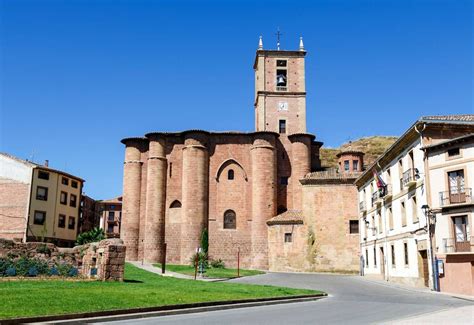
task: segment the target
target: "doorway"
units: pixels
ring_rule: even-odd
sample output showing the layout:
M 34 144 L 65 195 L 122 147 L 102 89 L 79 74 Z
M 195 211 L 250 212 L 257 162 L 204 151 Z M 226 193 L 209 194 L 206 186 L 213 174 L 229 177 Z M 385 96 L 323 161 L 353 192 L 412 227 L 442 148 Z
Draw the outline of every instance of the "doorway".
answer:
M 421 270 L 419 267 L 419 272 L 420 276 L 422 276 L 425 287 L 428 287 L 429 285 L 429 278 L 428 259 L 427 250 L 420 250 L 418 252 L 421 259 L 421 263 L 419 263 L 419 266 L 421 266 Z

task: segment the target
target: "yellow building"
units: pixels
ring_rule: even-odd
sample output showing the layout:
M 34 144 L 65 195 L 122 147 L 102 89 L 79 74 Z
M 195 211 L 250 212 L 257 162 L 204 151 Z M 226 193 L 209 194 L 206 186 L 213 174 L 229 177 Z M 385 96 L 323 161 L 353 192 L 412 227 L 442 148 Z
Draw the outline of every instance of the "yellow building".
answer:
M 50 168 L 46 165 L 41 165 L 16 158 L 6 154 L 0 153 L 0 192 L 4 193 L 0 197 L 0 206 L 8 210 L 0 215 L 4 220 L 0 220 L 0 237 L 29 241 L 41 241 L 52 242 L 59 246 L 72 246 L 76 239 L 79 219 L 81 196 L 84 181 L 80 178 L 61 171 Z M 15 229 L 11 229 L 10 224 L 15 224 Z

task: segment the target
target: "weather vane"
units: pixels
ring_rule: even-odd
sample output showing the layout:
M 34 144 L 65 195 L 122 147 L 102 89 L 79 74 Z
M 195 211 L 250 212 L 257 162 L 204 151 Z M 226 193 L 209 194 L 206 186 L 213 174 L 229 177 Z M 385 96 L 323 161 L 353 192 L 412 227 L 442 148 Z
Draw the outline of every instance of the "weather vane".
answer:
M 283 35 L 280 31 L 280 30 L 278 26 L 276 35 L 277 37 L 277 50 L 280 50 L 280 36 Z

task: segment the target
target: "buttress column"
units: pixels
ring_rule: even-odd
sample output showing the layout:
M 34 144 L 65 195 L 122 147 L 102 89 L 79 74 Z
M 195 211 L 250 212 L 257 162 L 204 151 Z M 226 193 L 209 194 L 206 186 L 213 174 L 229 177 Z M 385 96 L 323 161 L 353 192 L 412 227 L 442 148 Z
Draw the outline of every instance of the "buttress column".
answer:
M 138 260 L 138 246 L 140 226 L 140 204 L 142 163 L 141 158 L 141 152 L 147 140 L 140 138 L 128 138 L 120 141 L 126 145 L 124 166 L 123 187 L 122 222 L 121 223 L 121 237 L 127 248 L 126 259 L 130 261 L 134 261 Z
M 207 228 L 208 220 L 209 180 L 209 155 L 207 146 L 208 138 L 208 133 L 203 131 L 191 131 L 184 134 L 182 184 L 183 206 L 183 213 L 181 241 L 181 253 L 180 259 L 182 264 L 188 264 L 191 257 L 199 246 L 202 232 L 204 228 Z
M 291 168 L 292 188 L 293 208 L 296 209 L 302 210 L 302 187 L 300 180 L 304 178 L 306 174 L 311 173 L 311 144 L 315 137 L 310 134 L 300 134 L 292 134 L 288 137 L 291 142 Z
M 276 215 L 276 204 L 277 196 L 276 179 L 277 175 L 276 152 L 276 140 L 277 134 L 270 132 L 256 132 L 254 135 L 253 145 L 251 149 L 252 175 L 252 215 L 251 238 L 252 268 L 263 269 L 268 269 L 268 252 L 267 221 Z
M 157 133 L 151 133 L 146 135 L 149 140 L 149 146 L 147 168 L 146 200 L 144 248 L 144 260 L 148 262 L 161 262 L 165 235 L 165 212 L 167 164 L 166 155 L 166 139 L 165 135 Z

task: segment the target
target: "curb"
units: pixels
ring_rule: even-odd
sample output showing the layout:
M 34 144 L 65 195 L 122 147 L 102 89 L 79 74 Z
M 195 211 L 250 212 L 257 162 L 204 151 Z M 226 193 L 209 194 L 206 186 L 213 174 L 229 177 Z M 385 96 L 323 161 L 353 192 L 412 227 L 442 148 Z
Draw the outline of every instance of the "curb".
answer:
M 0 319 L 0 324 L 36 323 L 40 322 L 44 322 L 60 324 L 79 324 L 110 321 L 114 321 L 143 318 L 203 312 L 269 305 L 302 302 L 318 300 L 327 297 L 327 293 L 320 293 L 322 294 L 304 295 L 289 297 L 282 297 L 251 299 L 196 303 L 151 307 L 127 309 L 69 314 L 49 316 L 42 316 L 21 318 L 9 319 Z
M 383 286 L 394 288 L 401 290 L 420 293 L 424 293 L 428 294 L 445 296 L 454 298 L 467 301 L 474 302 L 474 296 L 470 296 L 452 293 L 446 292 L 440 292 L 427 288 L 419 288 L 406 286 L 394 283 L 390 283 L 389 281 L 385 281 L 369 279 L 362 276 L 361 280 L 369 282 Z

